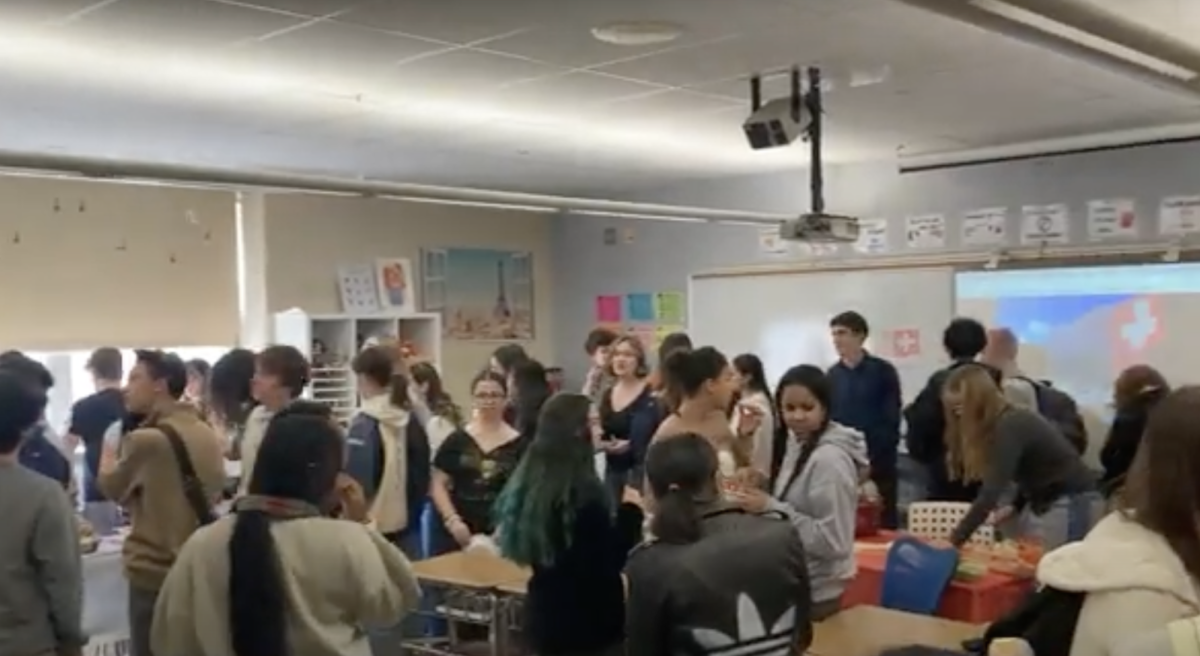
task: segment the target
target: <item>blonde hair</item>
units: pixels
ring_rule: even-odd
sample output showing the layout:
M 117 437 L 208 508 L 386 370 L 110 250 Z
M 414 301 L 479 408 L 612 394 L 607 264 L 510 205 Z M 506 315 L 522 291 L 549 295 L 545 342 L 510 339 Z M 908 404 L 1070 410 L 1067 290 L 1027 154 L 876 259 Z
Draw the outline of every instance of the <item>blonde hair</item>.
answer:
M 987 454 L 998 418 L 1009 405 L 1000 387 L 987 369 L 978 365 L 966 365 L 953 370 L 945 382 L 942 389 L 945 424 L 944 440 L 947 450 L 947 465 L 951 480 L 967 482 L 982 481 L 985 471 Z M 950 394 L 961 398 L 957 408 L 945 400 Z

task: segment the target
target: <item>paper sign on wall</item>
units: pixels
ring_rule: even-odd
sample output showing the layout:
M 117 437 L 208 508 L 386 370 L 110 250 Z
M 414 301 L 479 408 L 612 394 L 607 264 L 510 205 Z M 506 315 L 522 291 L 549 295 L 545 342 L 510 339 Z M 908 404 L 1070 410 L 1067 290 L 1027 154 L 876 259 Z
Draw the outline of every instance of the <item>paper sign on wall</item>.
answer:
M 1064 244 L 1068 242 L 1069 210 L 1067 205 L 1062 203 L 1045 205 L 1027 205 L 1022 208 L 1021 243 L 1027 245 Z
M 939 249 L 945 247 L 945 216 L 940 214 L 923 215 L 906 217 L 905 227 L 907 248 L 915 249 Z
M 1006 244 L 1007 235 L 1008 208 L 1000 207 L 982 208 L 966 212 L 962 218 L 960 239 L 963 246 L 994 246 Z
M 598 295 L 595 300 L 595 320 L 599 323 L 619 323 L 622 319 L 622 297 L 618 295 Z
M 839 250 L 839 244 L 808 242 L 796 242 L 796 247 L 798 252 L 809 257 L 824 257 L 836 255 Z
M 921 351 L 920 336 L 920 330 L 916 328 L 906 328 L 889 331 L 889 339 L 892 352 L 892 357 L 899 358 L 909 358 L 919 356 Z
M 1138 223 L 1133 199 L 1125 198 L 1121 199 L 1096 199 L 1088 202 L 1088 236 L 1090 240 L 1095 241 L 1136 237 L 1138 233 Z
M 871 254 L 880 254 L 888 251 L 887 218 L 867 218 L 859 220 L 859 236 L 852 248 L 858 253 Z
M 660 292 L 655 295 L 655 319 L 658 323 L 677 324 L 684 322 L 684 298 L 681 292 L 669 292 Z
M 640 323 L 649 323 L 655 321 L 654 299 L 654 295 L 649 293 L 630 293 L 625 296 L 626 301 L 625 306 L 625 316 L 628 321 Z
M 1200 196 L 1175 196 L 1162 199 L 1159 210 L 1159 233 L 1165 235 L 1180 235 L 1200 232 Z

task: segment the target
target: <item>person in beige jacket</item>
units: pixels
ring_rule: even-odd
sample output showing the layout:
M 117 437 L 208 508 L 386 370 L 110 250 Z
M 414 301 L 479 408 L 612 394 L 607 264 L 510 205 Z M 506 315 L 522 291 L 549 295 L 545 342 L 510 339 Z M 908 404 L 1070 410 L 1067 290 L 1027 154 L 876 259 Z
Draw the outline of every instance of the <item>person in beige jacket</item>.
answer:
M 1038 566 L 1037 581 L 1063 591 L 1085 593 L 1069 656 L 1117 656 L 1115 645 L 1141 633 L 1161 628 L 1168 623 L 1200 614 L 1200 526 L 1195 519 L 1200 515 L 1200 482 L 1191 473 L 1200 470 L 1200 434 L 1194 428 L 1200 420 L 1200 386 L 1177 389 L 1162 400 L 1148 420 L 1137 462 L 1130 472 L 1121 508 L 1100 522 L 1083 541 L 1069 544 L 1047 554 Z
M 245 496 L 236 501 L 235 512 L 198 531 L 183 548 L 159 595 L 151 637 L 155 654 L 199 656 L 371 656 L 367 628 L 394 625 L 418 605 L 420 590 L 406 557 L 366 523 L 367 505 L 356 485 L 341 485 L 344 444 L 340 429 L 328 417 L 308 411 L 307 404 L 297 403 L 278 412 L 269 424 L 259 449 L 259 461 Z M 342 518 L 330 518 L 336 507 L 342 509 Z

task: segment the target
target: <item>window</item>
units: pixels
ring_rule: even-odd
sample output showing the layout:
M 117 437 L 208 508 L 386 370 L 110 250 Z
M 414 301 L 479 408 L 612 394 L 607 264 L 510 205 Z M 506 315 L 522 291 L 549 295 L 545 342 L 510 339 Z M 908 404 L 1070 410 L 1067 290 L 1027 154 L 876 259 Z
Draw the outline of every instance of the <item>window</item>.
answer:
M 446 251 L 441 249 L 423 249 L 422 254 L 422 304 L 424 311 L 435 312 L 443 312 L 445 306 L 446 292 Z

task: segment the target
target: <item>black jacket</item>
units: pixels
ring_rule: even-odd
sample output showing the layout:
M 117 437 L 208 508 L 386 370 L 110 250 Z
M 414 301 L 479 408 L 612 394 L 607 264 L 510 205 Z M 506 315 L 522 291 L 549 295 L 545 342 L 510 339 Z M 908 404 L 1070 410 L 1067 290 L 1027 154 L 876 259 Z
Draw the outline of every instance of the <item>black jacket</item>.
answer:
M 989 369 L 998 385 L 1001 378 L 999 371 L 970 359 L 956 360 L 947 368 L 935 372 L 915 399 L 903 411 L 907 426 L 905 442 L 909 456 L 928 468 L 928 481 L 927 496 L 929 500 L 970 502 L 974 500 L 978 491 L 978 484 L 967 485 L 949 480 L 946 464 L 946 448 L 944 440 L 945 426 L 945 412 L 941 399 L 942 388 L 950 374 L 959 367 L 971 364 Z
M 802 544 L 792 524 L 778 515 L 753 515 L 738 509 L 719 507 L 703 515 L 701 540 L 690 544 L 646 543 L 634 550 L 626 567 L 629 589 L 626 612 L 626 656 L 703 656 L 734 652 L 750 654 L 805 653 L 812 640 L 810 588 Z
M 1113 419 L 1105 442 L 1100 453 L 1100 461 L 1104 471 L 1101 481 L 1101 488 L 1106 494 L 1110 494 L 1124 485 L 1125 478 L 1140 445 L 1150 411 L 1166 393 L 1156 390 L 1142 395 L 1131 407 L 1118 411 Z

